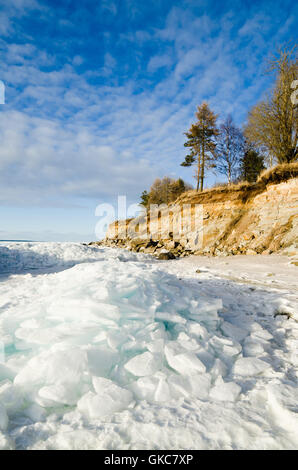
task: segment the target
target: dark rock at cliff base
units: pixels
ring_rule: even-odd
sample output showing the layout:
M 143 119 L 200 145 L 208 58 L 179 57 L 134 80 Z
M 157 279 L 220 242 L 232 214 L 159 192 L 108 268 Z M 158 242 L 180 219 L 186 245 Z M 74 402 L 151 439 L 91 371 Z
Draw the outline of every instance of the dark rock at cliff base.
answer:
M 159 260 L 168 260 L 175 259 L 175 255 L 173 253 L 169 252 L 163 252 L 159 254 L 157 258 Z
M 100 246 L 104 243 L 101 241 L 94 241 L 96 242 L 91 242 L 87 244 L 87 245 L 83 243 L 83 245 L 90 246 Z

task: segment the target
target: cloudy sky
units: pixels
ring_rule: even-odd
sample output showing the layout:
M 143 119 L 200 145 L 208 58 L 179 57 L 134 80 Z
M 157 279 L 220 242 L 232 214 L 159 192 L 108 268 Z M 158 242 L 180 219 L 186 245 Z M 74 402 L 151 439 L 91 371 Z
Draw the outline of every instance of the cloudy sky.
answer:
M 245 120 L 248 110 L 270 87 L 272 80 L 265 72 L 264 62 L 279 46 L 295 39 L 297 28 L 297 3 L 289 0 L 63 0 L 0 0 L 0 79 L 5 85 L 5 104 L 0 105 L 0 239 L 86 240 L 93 239 L 96 222 L 95 209 L 99 203 L 115 203 L 118 195 L 126 195 L 129 203 L 138 201 L 140 193 L 150 185 L 155 177 L 167 175 L 174 177 L 180 176 L 193 184 L 193 170 L 179 166 L 185 155 L 183 134 L 194 120 L 195 107 L 205 99 L 222 120 L 230 112 L 240 126 Z M 214 183 L 215 177 L 210 175 L 208 183 Z

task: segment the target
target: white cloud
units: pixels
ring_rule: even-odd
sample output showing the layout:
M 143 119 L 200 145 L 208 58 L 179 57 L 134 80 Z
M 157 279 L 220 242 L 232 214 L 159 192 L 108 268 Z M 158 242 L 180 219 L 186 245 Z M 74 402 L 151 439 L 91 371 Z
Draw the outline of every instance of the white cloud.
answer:
M 0 6 L 1 10 L 0 17 L 0 32 L 2 36 L 10 36 L 14 31 L 15 27 L 14 23 L 16 19 L 25 16 L 34 10 L 47 11 L 47 8 L 36 0 L 0 0 Z
M 260 67 L 264 54 L 262 45 L 249 42 L 242 46 L 239 55 L 239 42 L 261 18 L 247 18 L 240 27 L 241 34 L 231 37 L 232 17 L 228 14 L 218 23 L 205 16 L 197 18 L 177 8 L 173 8 L 168 17 L 164 28 L 149 34 L 137 30 L 129 39 L 135 42 L 137 35 L 143 40 L 159 41 L 159 47 L 148 61 L 147 70 L 151 72 L 167 67 L 162 80 L 154 86 L 147 78 L 150 86 L 142 88 L 140 82 L 128 79 L 120 86 L 103 84 L 99 86 L 90 84 L 89 79 L 97 77 L 93 70 L 79 75 L 71 64 L 46 72 L 41 69 L 42 64 L 50 64 L 53 58 L 30 44 L 9 44 L 6 54 L 11 63 L 3 62 L 1 79 L 6 82 L 11 101 L 0 110 L 0 202 L 15 204 L 47 204 L 55 200 L 67 204 L 73 197 L 107 198 L 115 194 L 124 193 L 136 198 L 144 189 L 149 187 L 155 177 L 175 172 L 190 177 L 191 173 L 178 168 L 185 155 L 183 134 L 193 120 L 196 107 L 202 100 L 208 100 L 215 111 L 223 114 L 234 113 L 235 118 L 243 119 L 249 103 L 258 97 L 266 83 Z M 106 75 L 111 81 L 113 71 L 117 65 L 115 57 L 108 51 L 104 57 L 104 67 L 97 75 Z M 78 66 L 85 57 L 77 56 L 70 60 Z M 277 30 L 271 41 L 276 41 L 281 33 Z
M 79 197 L 108 197 L 123 192 L 133 195 L 151 182 L 154 174 L 147 160 L 134 158 L 125 153 L 124 157 L 109 145 L 103 145 L 100 139 L 91 134 L 88 129 L 81 130 L 74 127 L 61 128 L 58 123 L 39 118 L 33 118 L 19 112 L 9 111 L 0 114 L 1 140 L 2 144 L 0 150 L 0 202 L 5 203 L 32 203 L 37 198 L 39 203 L 48 203 L 48 200 L 55 199 L 61 202 L 64 198 Z
M 148 68 L 147 66 L 149 72 L 154 72 L 159 69 L 165 67 L 169 67 L 173 64 L 173 60 L 171 56 L 170 57 L 170 52 L 164 54 L 151 57 L 148 64 Z
M 82 56 L 78 55 L 77 54 L 74 58 L 73 56 L 73 62 L 72 60 L 73 65 L 78 66 L 84 63 L 84 58 Z

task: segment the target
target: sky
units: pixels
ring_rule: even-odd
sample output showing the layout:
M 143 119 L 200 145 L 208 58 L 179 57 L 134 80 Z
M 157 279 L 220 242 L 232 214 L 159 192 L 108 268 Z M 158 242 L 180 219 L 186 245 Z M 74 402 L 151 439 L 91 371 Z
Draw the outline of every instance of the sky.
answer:
M 193 169 L 179 166 L 187 152 L 183 145 L 186 131 L 195 120 L 196 107 L 203 101 L 207 101 L 212 110 L 219 115 L 219 122 L 230 113 L 239 127 L 244 123 L 250 107 L 260 100 L 272 85 L 272 77 L 265 73 L 266 62 L 280 46 L 296 40 L 298 4 L 290 0 L 241 0 L 32 0 L 0 0 L 0 80 L 5 84 L 5 104 L 0 104 L 0 239 L 24 239 L 58 241 L 89 241 L 95 239 L 95 228 L 99 219 L 94 213 L 99 204 L 116 204 L 118 195 L 126 195 L 128 204 L 137 203 L 143 190 L 148 189 L 156 177 L 181 177 L 194 185 Z M 210 174 L 206 184 L 213 184 L 223 179 Z

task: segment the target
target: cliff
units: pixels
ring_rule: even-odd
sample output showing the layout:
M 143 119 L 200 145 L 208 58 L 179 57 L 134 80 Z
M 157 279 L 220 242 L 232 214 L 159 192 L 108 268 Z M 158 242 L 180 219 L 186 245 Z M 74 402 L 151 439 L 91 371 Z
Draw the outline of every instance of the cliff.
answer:
M 270 178 L 253 185 L 244 184 L 229 188 L 225 187 L 208 190 L 202 193 L 191 191 L 185 193 L 170 206 L 169 211 L 159 211 L 154 213 L 149 217 L 145 215 L 125 221 L 116 222 L 110 225 L 103 243 L 109 246 L 125 247 L 135 251 L 146 252 L 161 256 L 166 250 L 175 256 L 184 256 L 188 254 L 207 254 L 211 255 L 228 254 L 251 254 L 281 252 L 295 254 L 298 247 L 298 178 L 294 177 L 281 182 L 272 182 Z M 183 227 L 180 231 L 176 227 Z

